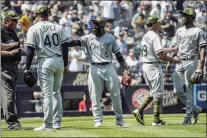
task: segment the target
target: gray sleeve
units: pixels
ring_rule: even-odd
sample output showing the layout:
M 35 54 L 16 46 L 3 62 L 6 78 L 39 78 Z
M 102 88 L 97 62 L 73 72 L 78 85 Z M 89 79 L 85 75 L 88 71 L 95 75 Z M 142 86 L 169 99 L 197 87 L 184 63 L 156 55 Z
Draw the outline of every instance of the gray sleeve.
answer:
M 79 47 L 86 47 L 88 43 L 88 36 L 86 35 L 79 38 L 79 39 L 81 42 L 81 46 Z
M 35 34 L 30 28 L 27 33 L 27 38 L 26 45 L 28 46 L 32 46 L 30 47 L 36 48 L 37 46 L 35 38 L 36 40 L 35 35 Z
M 171 48 L 173 45 L 177 45 L 178 44 L 177 40 L 178 41 L 177 35 L 177 31 L 175 35 L 173 38 L 171 44 Z
M 156 37 L 153 41 L 153 48 L 156 54 L 157 54 L 162 51 L 163 51 L 160 38 L 158 37 Z
M 204 31 L 200 31 L 198 35 L 198 43 L 199 47 L 207 46 L 207 41 L 206 40 L 207 36 L 205 35 Z
M 113 36 L 112 47 L 112 51 L 115 55 L 120 49 L 120 48 L 117 43 L 114 37 Z
M 60 40 L 61 44 L 62 44 L 68 41 L 68 38 L 65 31 L 63 27 L 61 27 L 60 34 Z

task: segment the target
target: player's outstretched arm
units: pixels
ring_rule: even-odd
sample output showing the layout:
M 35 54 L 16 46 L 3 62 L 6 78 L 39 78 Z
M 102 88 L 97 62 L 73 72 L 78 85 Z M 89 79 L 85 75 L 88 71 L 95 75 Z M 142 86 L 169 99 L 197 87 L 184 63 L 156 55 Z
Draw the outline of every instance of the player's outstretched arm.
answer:
M 68 47 L 70 47 L 81 46 L 81 41 L 77 39 L 78 40 L 72 40 L 68 42 Z
M 158 53 L 157 54 L 161 60 L 165 61 L 169 61 L 173 63 L 177 63 L 180 64 L 181 62 L 181 60 L 179 58 L 175 57 L 170 57 L 166 55 L 165 55 L 163 51 L 161 51 Z
M 64 64 L 64 72 L 67 73 L 68 72 L 67 68 L 68 70 L 68 43 L 66 42 L 61 44 L 62 48 L 62 53 Z
M 178 48 L 177 47 L 173 47 L 171 48 L 163 48 L 163 52 L 166 53 L 177 52 Z

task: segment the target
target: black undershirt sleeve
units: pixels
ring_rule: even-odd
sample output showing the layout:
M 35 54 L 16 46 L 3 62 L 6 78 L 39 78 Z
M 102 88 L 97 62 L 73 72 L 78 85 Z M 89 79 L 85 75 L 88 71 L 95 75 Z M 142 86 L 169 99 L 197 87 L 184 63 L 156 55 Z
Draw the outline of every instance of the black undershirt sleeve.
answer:
M 62 54 L 64 62 L 64 67 L 67 67 L 68 63 L 68 43 L 66 42 L 62 44 L 61 43 L 62 49 Z
M 27 47 L 26 60 L 26 65 L 25 69 L 28 70 L 30 69 L 31 65 L 34 55 L 35 48 L 28 46 Z
M 124 69 L 130 72 L 130 70 L 122 55 L 120 52 L 120 51 L 116 53 L 115 54 L 115 55 L 118 61 Z
M 68 48 L 69 47 L 79 46 L 80 48 L 81 44 L 81 41 L 79 40 L 72 40 L 67 43 L 68 44 Z

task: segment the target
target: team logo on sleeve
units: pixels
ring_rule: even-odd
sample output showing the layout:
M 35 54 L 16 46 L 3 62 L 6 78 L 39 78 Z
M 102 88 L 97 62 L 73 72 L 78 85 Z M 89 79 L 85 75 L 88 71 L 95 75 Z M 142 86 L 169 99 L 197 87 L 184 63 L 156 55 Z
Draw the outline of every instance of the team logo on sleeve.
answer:
M 139 108 L 143 102 L 145 98 L 149 95 L 149 90 L 144 88 L 141 88 L 137 90 L 133 93 L 132 98 L 132 103 L 135 108 Z M 152 102 L 149 104 L 148 105 L 145 109 L 145 110 L 151 107 L 152 106 Z

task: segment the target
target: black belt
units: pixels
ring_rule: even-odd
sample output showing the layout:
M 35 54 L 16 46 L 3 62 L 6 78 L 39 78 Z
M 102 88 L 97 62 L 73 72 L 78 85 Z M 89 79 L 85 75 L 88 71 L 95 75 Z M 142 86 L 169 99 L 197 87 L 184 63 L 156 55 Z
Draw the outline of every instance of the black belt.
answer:
M 106 65 L 112 63 L 110 62 L 104 62 L 100 63 L 90 63 L 93 65 Z
M 181 58 L 182 61 L 192 60 L 196 57 L 193 56 L 191 57 L 189 57 Z
M 155 64 L 159 63 L 160 64 L 162 62 L 143 62 L 141 63 L 148 64 Z

